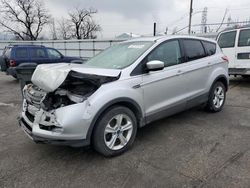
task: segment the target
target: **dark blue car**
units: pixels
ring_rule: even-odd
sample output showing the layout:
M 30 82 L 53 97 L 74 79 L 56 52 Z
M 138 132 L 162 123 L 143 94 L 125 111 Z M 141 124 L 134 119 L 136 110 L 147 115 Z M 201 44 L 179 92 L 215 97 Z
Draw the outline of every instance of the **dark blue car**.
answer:
M 3 54 L 0 61 L 1 61 L 1 71 L 3 71 L 7 73 L 7 75 L 11 75 L 16 78 L 16 67 L 24 65 L 26 66 L 30 64 L 30 65 L 34 66 L 35 65 L 53 63 L 83 63 L 83 60 L 79 58 L 75 57 L 68 57 L 63 55 L 57 50 L 53 48 L 49 48 L 44 46 L 32 45 L 11 45 L 9 46 L 8 46 L 4 49 Z

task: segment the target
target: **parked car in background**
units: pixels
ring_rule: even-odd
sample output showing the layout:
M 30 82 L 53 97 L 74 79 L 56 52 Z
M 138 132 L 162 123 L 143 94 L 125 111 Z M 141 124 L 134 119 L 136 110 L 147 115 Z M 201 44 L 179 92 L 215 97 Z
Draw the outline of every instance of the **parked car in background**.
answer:
M 106 156 L 113 156 L 118 155 L 127 150 L 134 142 L 138 128 L 157 120 L 202 104 L 211 112 L 218 112 L 222 110 L 226 99 L 226 92 L 228 88 L 228 61 L 215 41 L 202 38 L 183 36 L 142 38 L 124 42 L 111 47 L 81 65 L 66 64 L 38 65 L 32 77 L 32 84 L 26 85 L 23 91 L 24 98 L 23 109 L 19 122 L 26 134 L 36 142 L 67 145 L 78 147 L 92 144 L 97 151 Z
M 250 26 L 246 27 L 242 27 L 233 29 L 228 29 L 222 32 L 218 35 L 217 40 L 219 45 L 222 49 L 223 53 L 229 58 L 229 74 L 232 75 L 240 75 L 244 77 L 250 77 Z
M 68 57 L 63 55 L 57 50 L 53 48 L 49 48 L 44 46 L 32 45 L 10 45 L 6 47 L 5 48 L 2 55 L 0 59 L 1 63 L 1 71 L 3 71 L 7 73 L 7 75 L 11 75 L 16 78 L 16 67 L 21 66 L 22 66 L 24 63 L 26 67 L 28 62 L 32 64 L 32 66 L 41 64 L 58 63 L 63 63 L 61 62 L 70 63 L 83 63 L 83 62 L 80 58 L 76 57 Z

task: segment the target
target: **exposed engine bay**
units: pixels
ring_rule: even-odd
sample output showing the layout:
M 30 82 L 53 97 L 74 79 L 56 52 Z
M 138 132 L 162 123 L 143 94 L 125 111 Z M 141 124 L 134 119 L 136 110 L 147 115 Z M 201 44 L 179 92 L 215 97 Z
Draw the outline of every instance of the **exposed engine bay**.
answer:
M 117 80 L 120 77 L 113 77 L 94 75 L 85 74 L 74 71 L 70 71 L 64 82 L 53 92 L 47 92 L 41 89 L 37 86 L 33 84 L 27 85 L 24 90 L 24 96 L 28 104 L 30 104 L 39 109 L 41 108 L 46 111 L 50 111 L 56 109 L 73 104 L 80 103 L 86 100 L 90 96 L 103 84 Z

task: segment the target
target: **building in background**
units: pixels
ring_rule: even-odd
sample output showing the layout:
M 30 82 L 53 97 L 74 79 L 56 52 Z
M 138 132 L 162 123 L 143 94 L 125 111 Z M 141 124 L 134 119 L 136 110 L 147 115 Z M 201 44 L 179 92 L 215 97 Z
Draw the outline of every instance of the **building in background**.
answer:
M 117 39 L 125 39 L 136 38 L 141 37 L 141 35 L 130 33 L 122 33 L 122 34 L 115 37 Z

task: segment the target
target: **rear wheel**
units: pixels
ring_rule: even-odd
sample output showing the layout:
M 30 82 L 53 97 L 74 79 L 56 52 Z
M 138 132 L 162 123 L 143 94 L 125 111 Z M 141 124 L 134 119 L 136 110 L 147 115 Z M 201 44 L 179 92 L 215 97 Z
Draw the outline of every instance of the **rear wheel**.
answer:
M 95 150 L 107 157 L 119 155 L 128 150 L 133 143 L 137 132 L 137 123 L 136 118 L 133 112 L 129 109 L 125 107 L 121 106 L 116 106 L 111 108 L 105 112 L 97 123 L 93 135 L 93 143 Z
M 15 74 L 11 76 L 14 78 L 17 79 L 17 75 Z
M 226 97 L 226 92 L 225 85 L 221 82 L 216 82 L 212 87 L 209 94 L 209 98 L 206 107 L 206 109 L 211 112 L 217 112 L 221 111 L 225 103 Z
M 0 57 L 0 70 L 3 72 L 7 70 L 8 68 L 7 64 L 4 58 L 2 57 Z

